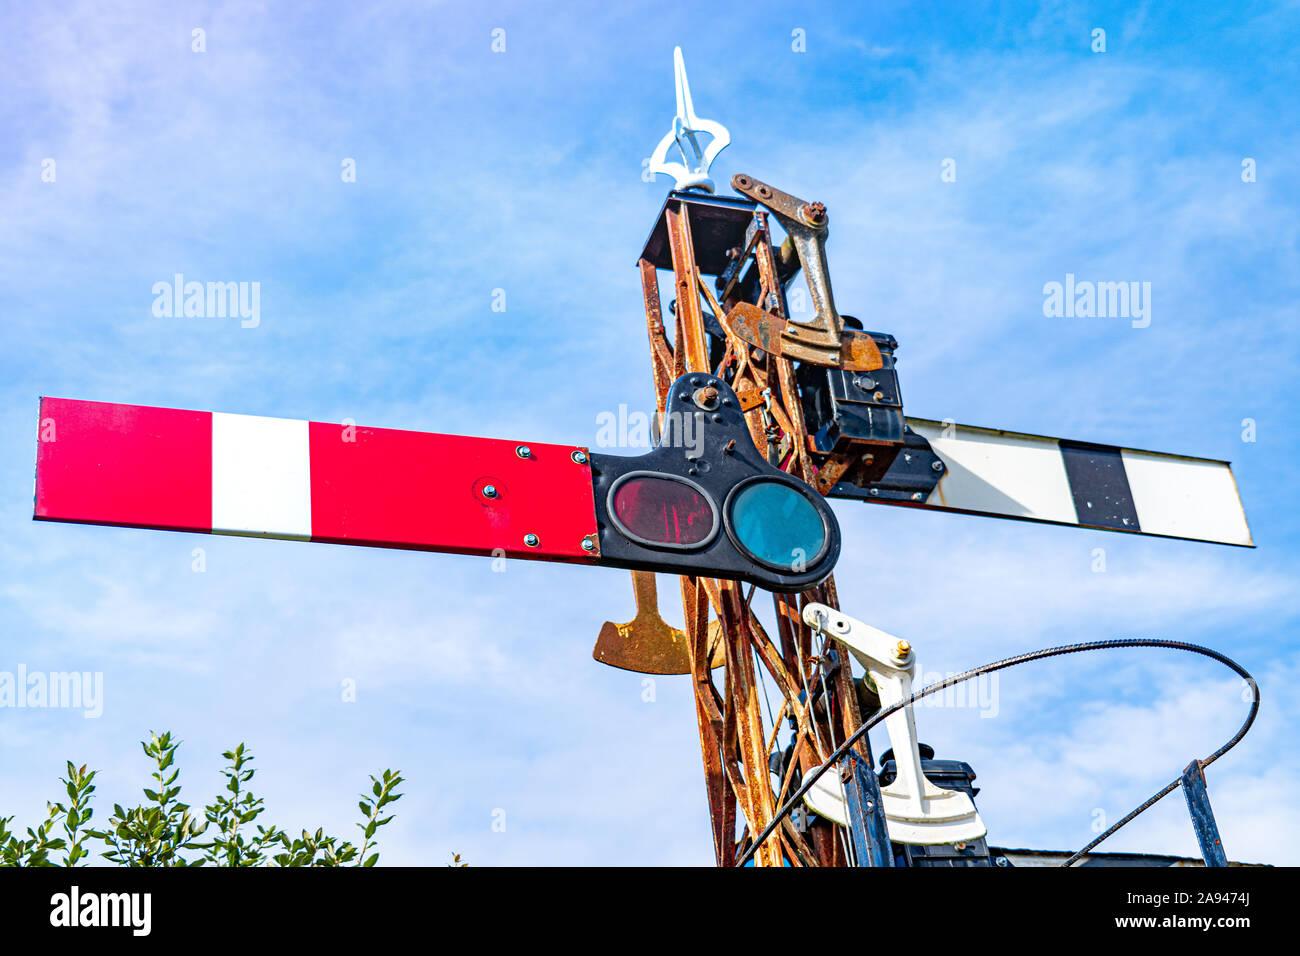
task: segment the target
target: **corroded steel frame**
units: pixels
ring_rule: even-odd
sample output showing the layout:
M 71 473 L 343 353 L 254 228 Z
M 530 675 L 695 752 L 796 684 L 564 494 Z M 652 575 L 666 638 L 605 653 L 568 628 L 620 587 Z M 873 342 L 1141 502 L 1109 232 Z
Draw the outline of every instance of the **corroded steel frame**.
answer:
M 759 620 L 738 581 L 681 576 L 681 589 L 706 788 L 717 864 L 731 867 L 751 837 L 769 825 L 776 807 L 788 797 L 796 768 L 803 774 L 824 760 L 832 748 L 861 724 L 858 702 L 845 648 L 833 638 L 827 641 L 843 663 L 812 709 L 800 698 L 806 688 L 818 685 L 826 662 L 816 653 L 812 632 L 802 621 L 801 607 L 812 600 L 839 607 L 833 577 L 801 595 L 773 594 L 778 632 L 775 642 Z M 669 340 L 655 263 L 644 257 L 639 262 L 658 412 L 662 416 L 669 384 L 680 375 L 697 370 L 727 377 L 741 398 L 753 443 L 776 465 L 824 493 L 834 482 L 835 461 L 816 462 L 809 442 L 792 361 L 751 347 L 728 331 L 725 351 L 716 367 L 711 366 L 702 310 L 704 304 L 719 318 L 740 299 L 733 282 L 720 303 L 697 266 L 688 202 L 669 203 L 664 207 L 676 302 L 674 332 Z M 846 864 L 845 845 L 830 823 L 818 820 L 802 833 L 788 817 L 753 857 L 758 866 Z M 759 275 L 759 303 L 775 316 L 788 317 L 766 212 L 755 211 L 747 248 L 733 250 L 741 268 L 751 260 Z M 769 761 L 782 721 L 793 718 L 796 728 L 794 755 L 779 788 L 772 787 Z M 756 659 L 784 697 L 772 728 L 765 727 L 759 699 L 762 692 Z M 718 617 L 726 655 L 720 687 L 710 666 L 709 611 Z M 870 748 L 864 737 L 857 749 L 871 766 Z M 737 838 L 736 829 L 742 817 L 745 831 Z

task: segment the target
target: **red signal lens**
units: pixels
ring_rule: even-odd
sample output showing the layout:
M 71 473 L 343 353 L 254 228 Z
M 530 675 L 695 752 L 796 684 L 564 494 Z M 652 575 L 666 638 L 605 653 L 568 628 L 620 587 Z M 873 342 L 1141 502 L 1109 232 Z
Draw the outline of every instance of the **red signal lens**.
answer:
M 610 512 L 621 532 L 640 543 L 656 546 L 686 549 L 703 546 L 713 538 L 718 528 L 716 509 L 710 497 L 700 488 L 687 480 L 658 475 L 632 473 L 624 477 L 612 490 L 610 497 Z

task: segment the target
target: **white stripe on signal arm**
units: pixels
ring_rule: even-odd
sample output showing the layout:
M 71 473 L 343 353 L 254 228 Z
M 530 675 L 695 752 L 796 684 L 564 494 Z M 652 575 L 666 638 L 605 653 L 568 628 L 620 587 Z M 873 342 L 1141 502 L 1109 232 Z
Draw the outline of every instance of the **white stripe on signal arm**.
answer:
M 303 540 L 311 538 L 311 483 L 308 421 L 217 413 L 213 413 L 212 532 Z
M 1213 541 L 1248 546 L 1253 544 L 1233 475 L 1228 465 L 1220 461 L 1185 458 L 1122 448 L 1121 453 L 1142 531 L 1146 533 Z
M 942 480 L 929 500 L 930 504 L 986 513 L 1073 524 L 1078 522 L 1070 486 L 1057 440 L 1036 436 L 979 431 L 963 426 L 948 427 L 943 424 L 909 419 L 909 424 L 928 441 L 947 467 Z

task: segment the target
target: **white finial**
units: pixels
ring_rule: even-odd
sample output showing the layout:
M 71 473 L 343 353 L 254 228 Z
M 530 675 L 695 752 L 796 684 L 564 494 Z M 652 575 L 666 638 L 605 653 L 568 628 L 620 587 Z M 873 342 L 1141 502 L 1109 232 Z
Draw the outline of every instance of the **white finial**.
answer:
M 681 49 L 675 46 L 674 54 L 677 112 L 671 129 L 660 142 L 651 158 L 650 172 L 673 176 L 677 190 L 696 188 L 713 193 L 716 187 L 708 175 L 709 167 L 718 154 L 730 143 L 730 132 L 718 122 L 697 117 L 694 111 Z M 685 162 L 668 161 L 666 154 L 675 142 Z M 701 150 L 697 135 L 701 131 L 713 137 L 707 148 Z

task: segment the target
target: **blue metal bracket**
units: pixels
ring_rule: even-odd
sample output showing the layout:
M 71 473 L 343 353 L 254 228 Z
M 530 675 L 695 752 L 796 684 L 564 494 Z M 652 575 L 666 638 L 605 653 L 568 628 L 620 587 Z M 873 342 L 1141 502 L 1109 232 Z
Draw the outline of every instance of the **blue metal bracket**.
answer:
M 850 750 L 840 761 L 841 778 L 844 785 L 851 835 L 857 861 L 859 866 L 894 866 L 893 854 L 883 810 L 883 805 L 877 776 L 865 759 L 855 751 Z
M 1228 863 L 1208 796 L 1203 769 L 1199 761 L 1195 760 L 1182 772 L 1181 784 L 1206 867 L 1226 867 Z

